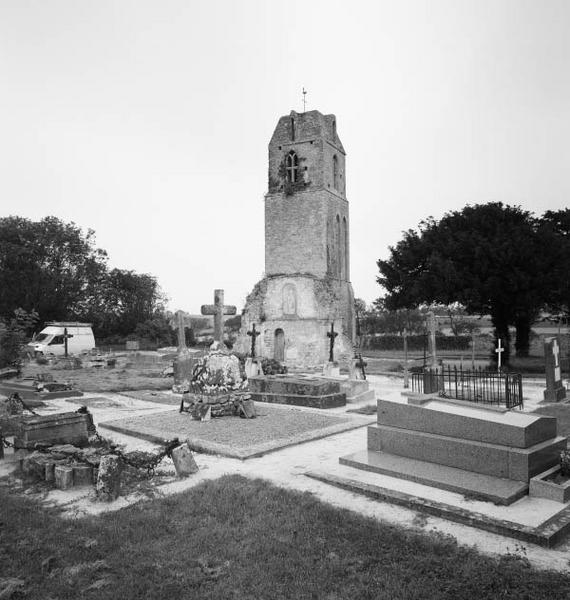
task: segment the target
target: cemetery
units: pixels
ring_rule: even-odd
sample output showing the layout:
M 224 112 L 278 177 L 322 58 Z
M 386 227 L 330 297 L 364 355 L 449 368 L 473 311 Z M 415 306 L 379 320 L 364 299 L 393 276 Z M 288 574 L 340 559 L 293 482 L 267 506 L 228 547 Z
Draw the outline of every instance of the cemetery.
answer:
M 475 369 L 444 363 L 438 355 L 435 314 L 427 313 L 423 366 L 411 372 L 405 334 L 403 372 L 375 372 L 358 336 L 349 266 L 349 217 L 345 185 L 345 155 L 333 115 L 293 111 L 279 120 L 269 146 L 269 184 L 265 201 L 266 271 L 245 302 L 240 330 L 232 349 L 225 344 L 224 321 L 237 313 L 238 307 L 225 304 L 224 289 L 214 289 L 214 303 L 202 306 L 201 314 L 213 319 L 213 344 L 200 350 L 187 346 L 187 320 L 182 309 L 174 314 L 177 345 L 147 352 L 133 349 L 104 352 L 94 349 L 75 353 L 68 351 L 68 328 L 62 333 L 63 355 L 30 356 L 22 367 L 6 369 L 0 382 L 0 483 L 51 510 L 57 507 L 64 519 L 101 518 L 131 506 L 147 512 L 150 499 L 167 507 L 177 493 L 194 494 L 202 515 L 201 492 L 231 497 L 238 490 L 267 497 L 286 493 L 318 521 L 318 512 L 340 507 L 402 527 L 404 537 L 433 528 L 459 541 L 499 555 L 520 542 L 533 565 L 564 571 L 570 546 L 570 467 L 567 450 L 570 427 L 548 414 L 551 406 L 567 410 L 560 336 L 547 337 L 544 343 L 544 377 L 530 380 L 503 368 L 503 339 L 498 336 L 490 367 Z M 228 571 L 228 562 L 199 560 L 191 573 L 200 581 L 215 581 Z M 238 498 L 231 509 L 241 515 L 257 507 L 244 505 Z M 326 558 L 334 566 L 339 557 L 327 547 Z M 261 493 L 259 477 L 275 487 Z M 100 576 L 93 585 L 107 587 L 111 580 Z M 311 226 L 305 226 L 304 214 L 312 214 Z M 194 514 L 187 519 L 198 527 Z

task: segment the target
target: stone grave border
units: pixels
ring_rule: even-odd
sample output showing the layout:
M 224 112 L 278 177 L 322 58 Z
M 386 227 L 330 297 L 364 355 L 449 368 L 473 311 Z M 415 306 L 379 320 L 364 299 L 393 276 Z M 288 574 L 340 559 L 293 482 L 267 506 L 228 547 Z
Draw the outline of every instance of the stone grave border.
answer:
M 320 471 L 309 471 L 304 474 L 311 478 L 357 494 L 364 495 L 375 500 L 397 505 L 444 519 L 508 537 L 531 543 L 548 548 L 552 548 L 570 532 L 570 506 L 566 506 L 559 512 L 536 527 L 499 519 L 451 505 L 383 487 Z
M 253 444 L 246 450 L 233 448 L 229 445 L 196 438 L 192 439 L 180 435 L 180 439 L 188 442 L 190 448 L 195 452 L 245 460 L 262 456 L 268 453 L 307 442 L 313 441 L 355 429 L 367 426 L 375 422 L 375 416 L 351 415 L 340 413 L 325 415 L 320 410 L 297 407 L 281 406 L 272 404 L 270 408 L 278 410 L 301 410 L 324 416 L 343 419 L 343 422 L 313 430 L 306 431 L 276 440 Z M 121 423 L 121 420 L 98 423 L 98 427 L 158 444 L 164 443 L 164 435 L 157 435 L 152 426 L 137 426 Z M 220 417 L 220 419 L 232 419 L 238 417 Z

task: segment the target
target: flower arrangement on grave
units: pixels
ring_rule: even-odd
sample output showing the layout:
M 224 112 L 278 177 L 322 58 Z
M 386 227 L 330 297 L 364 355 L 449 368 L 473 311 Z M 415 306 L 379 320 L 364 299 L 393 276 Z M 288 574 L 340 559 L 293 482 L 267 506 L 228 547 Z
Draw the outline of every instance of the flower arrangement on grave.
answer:
M 244 389 L 247 382 L 237 382 L 229 365 L 225 365 L 220 368 L 212 369 L 207 365 L 205 360 L 202 360 L 194 367 L 192 380 L 190 383 L 190 391 L 201 396 L 212 396 L 228 394 L 232 392 Z
M 194 418 L 206 421 L 209 416 L 216 417 L 239 414 L 244 400 L 250 397 L 244 392 L 247 388 L 247 380 L 242 380 L 239 368 L 239 363 L 235 357 L 226 357 L 227 361 L 220 355 L 211 354 L 199 362 L 194 368 L 192 378 L 188 386 L 188 394 L 183 394 L 180 408 L 180 412 L 190 412 Z M 208 417 L 204 417 L 206 409 Z

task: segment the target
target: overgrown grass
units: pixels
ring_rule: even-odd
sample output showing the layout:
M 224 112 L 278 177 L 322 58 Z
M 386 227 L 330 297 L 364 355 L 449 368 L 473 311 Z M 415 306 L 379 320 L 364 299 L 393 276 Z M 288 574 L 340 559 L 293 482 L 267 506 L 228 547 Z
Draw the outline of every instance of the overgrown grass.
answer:
M 511 554 L 494 561 L 447 538 L 407 531 L 325 505 L 308 494 L 285 491 L 260 480 L 252 481 L 236 475 L 203 484 L 181 495 L 146 502 L 102 517 L 64 521 L 53 510 L 45 511 L 25 497 L 9 495 L 5 488 L 0 489 L 1 522 L 0 561 L 3 577 L 23 577 L 27 599 L 58 600 L 77 598 L 118 599 L 305 599 L 464 599 L 549 599 L 570 597 L 570 578 L 565 575 L 534 570 L 523 557 Z

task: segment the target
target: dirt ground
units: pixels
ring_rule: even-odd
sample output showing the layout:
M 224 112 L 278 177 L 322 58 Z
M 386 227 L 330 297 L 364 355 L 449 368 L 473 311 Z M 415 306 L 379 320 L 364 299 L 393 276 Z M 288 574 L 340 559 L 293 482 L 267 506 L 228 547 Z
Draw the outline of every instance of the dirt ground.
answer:
M 23 376 L 33 376 L 46 373 L 52 374 L 55 381 L 71 383 L 76 389 L 86 392 L 118 392 L 130 390 L 170 390 L 173 381 L 172 377 L 162 377 L 162 371 L 169 363 L 151 365 L 130 363 L 126 357 L 117 357 L 116 367 L 112 368 L 104 367 L 86 367 L 74 369 L 63 369 L 58 364 L 50 365 L 40 365 L 33 360 L 25 364 L 23 370 Z

